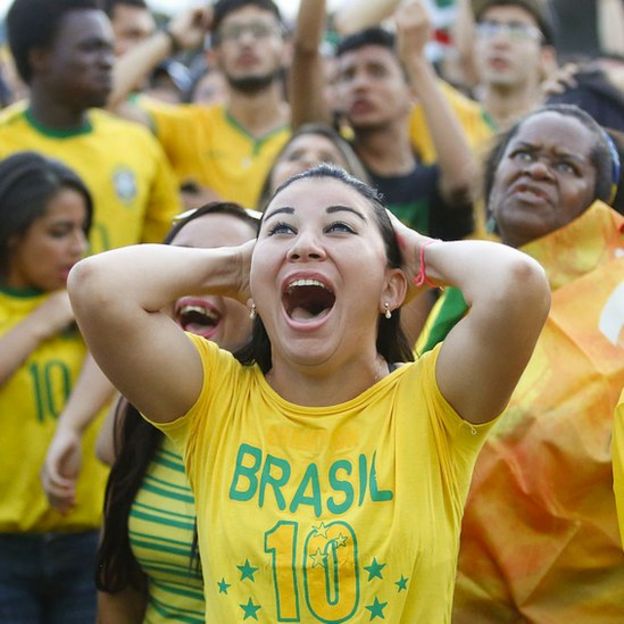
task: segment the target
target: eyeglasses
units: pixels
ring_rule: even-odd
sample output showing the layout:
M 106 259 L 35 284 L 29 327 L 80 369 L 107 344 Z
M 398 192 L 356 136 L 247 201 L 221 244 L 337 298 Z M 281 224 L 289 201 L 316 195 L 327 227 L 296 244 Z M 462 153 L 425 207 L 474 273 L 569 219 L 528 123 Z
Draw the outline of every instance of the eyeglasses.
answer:
M 541 41 L 543 38 L 541 31 L 536 27 L 526 23 L 513 21 L 511 22 L 500 22 L 487 20 L 476 23 L 476 32 L 478 36 L 485 38 L 492 38 L 498 35 L 503 35 L 512 40 L 519 41 L 525 40 Z
M 278 29 L 274 25 L 258 21 L 245 23 L 233 24 L 221 28 L 218 33 L 218 38 L 222 41 L 239 41 L 247 31 L 255 40 L 264 39 L 279 33 Z

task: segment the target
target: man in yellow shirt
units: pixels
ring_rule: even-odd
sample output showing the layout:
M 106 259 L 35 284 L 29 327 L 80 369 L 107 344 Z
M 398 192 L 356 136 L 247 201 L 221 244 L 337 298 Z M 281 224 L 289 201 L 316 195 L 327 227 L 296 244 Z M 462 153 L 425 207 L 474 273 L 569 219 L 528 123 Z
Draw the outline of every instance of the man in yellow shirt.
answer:
M 94 199 L 94 225 L 91 237 L 92 252 L 144 241 L 159 242 L 168 229 L 171 219 L 179 210 L 179 199 L 172 174 L 160 146 L 142 127 L 115 118 L 97 108 L 105 105 L 112 86 L 113 52 L 113 37 L 109 20 L 94 0 L 66 3 L 51 1 L 15 0 L 9 12 L 7 22 L 9 43 L 19 75 L 30 88 L 30 99 L 6 110 L 0 119 L 0 158 L 28 148 L 59 159 L 76 171 L 84 180 Z
M 143 111 L 142 121 L 153 129 L 168 156 L 180 185 L 195 188 L 197 203 L 217 197 L 254 208 L 266 174 L 278 152 L 289 136 L 289 109 L 284 99 L 282 77 L 285 55 L 282 24 L 279 10 L 272 0 L 219 0 L 211 11 L 195 9 L 177 16 L 164 31 L 159 32 L 120 59 L 114 92 L 108 105 L 113 109 L 123 103 L 128 93 L 142 83 L 146 75 L 163 60 L 180 48 L 195 48 L 203 43 L 207 27 L 211 29 L 215 61 L 227 80 L 227 99 L 225 105 L 197 105 L 157 106 Z

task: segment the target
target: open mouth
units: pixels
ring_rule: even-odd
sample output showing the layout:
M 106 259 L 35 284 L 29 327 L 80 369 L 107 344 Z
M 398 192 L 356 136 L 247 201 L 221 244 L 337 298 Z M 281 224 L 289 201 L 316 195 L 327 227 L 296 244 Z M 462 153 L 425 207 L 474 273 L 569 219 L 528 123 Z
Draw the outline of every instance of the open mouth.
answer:
M 211 306 L 203 305 L 198 303 L 180 305 L 176 310 L 176 319 L 179 325 L 186 331 L 197 334 L 202 335 L 209 333 L 217 327 L 221 318 L 220 314 Z
M 320 281 L 313 279 L 297 279 L 288 283 L 282 297 L 284 308 L 289 318 L 301 322 L 318 319 L 328 314 L 334 305 L 336 299 L 335 295 L 331 289 Z

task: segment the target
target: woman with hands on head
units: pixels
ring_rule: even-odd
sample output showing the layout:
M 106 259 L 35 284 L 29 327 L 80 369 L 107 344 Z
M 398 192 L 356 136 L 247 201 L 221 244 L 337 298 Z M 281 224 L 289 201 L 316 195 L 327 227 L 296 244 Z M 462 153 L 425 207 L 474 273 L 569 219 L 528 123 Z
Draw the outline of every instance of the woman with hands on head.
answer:
M 129 400 L 180 447 L 196 500 L 207 622 L 250 619 L 346 622 L 378 617 L 394 622 L 449 622 L 462 510 L 475 458 L 493 419 L 502 411 L 530 355 L 549 307 L 548 285 L 538 264 L 518 251 L 492 242 L 435 242 L 391 220 L 372 189 L 336 168 L 324 164 L 290 179 L 277 189 L 265 211 L 256 240 L 226 249 L 188 249 L 149 245 L 115 250 L 81 262 L 70 274 L 70 294 L 80 325 L 99 364 Z M 413 277 L 461 286 L 473 307 L 441 347 L 414 363 L 399 331 L 399 311 Z M 240 361 L 206 340 L 186 333 L 161 310 L 187 292 L 220 294 L 250 303 L 255 318 L 252 340 Z
M 204 621 L 203 586 L 196 547 L 194 499 L 184 471 L 183 460 L 171 441 L 142 418 L 136 409 L 122 398 L 108 417 L 98 440 L 97 449 L 99 458 L 113 465 L 106 490 L 104 526 L 97 557 L 98 624 L 132 624 L 183 621 L 189 624 Z M 193 248 L 206 248 L 240 244 L 255 237 L 260 213 L 245 210 L 236 203 L 215 202 L 180 215 L 165 240 L 165 244 Z M 221 348 L 234 352 L 248 341 L 251 331 L 251 322 L 245 305 L 232 299 L 218 296 L 187 295 L 177 300 L 171 310 L 173 318 L 184 330 L 213 341 Z
M 93 622 L 95 615 L 95 589 L 92 579 L 106 470 L 95 461 L 94 447 L 95 427 L 87 431 L 84 442 L 85 460 L 71 513 L 62 514 L 49 507 L 39 482 L 39 471 L 59 416 L 64 409 L 86 357 L 86 348 L 75 324 L 66 289 L 66 280 L 72 266 L 85 255 L 93 208 L 90 194 L 80 178 L 63 164 L 32 152 L 20 152 L 0 162 L 0 411 L 2 422 L 2 447 L 0 457 L 0 621 L 13 623 L 62 621 L 73 624 Z

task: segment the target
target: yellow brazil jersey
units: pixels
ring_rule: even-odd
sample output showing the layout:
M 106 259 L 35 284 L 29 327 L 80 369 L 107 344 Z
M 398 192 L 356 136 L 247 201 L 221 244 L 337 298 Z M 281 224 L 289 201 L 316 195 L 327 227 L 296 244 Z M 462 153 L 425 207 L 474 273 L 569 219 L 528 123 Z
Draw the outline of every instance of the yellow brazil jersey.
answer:
M 86 349 L 77 329 L 73 327 L 41 343 L 14 374 L 0 386 L 0 413 L 2 419 L 0 465 L 0 532 L 26 532 L 75 531 L 95 528 L 99 525 L 107 470 L 95 459 L 94 444 L 100 418 L 88 428 L 83 439 L 83 463 L 77 489 L 77 505 L 73 511 L 64 516 L 49 507 L 40 482 L 40 471 L 59 416 L 81 370 L 86 353 Z M 5 334 L 25 318 L 49 296 L 35 291 L 13 291 L 0 289 L 0 334 Z
M 615 499 L 617 511 L 621 542 L 624 548 L 624 390 L 621 395 L 615 411 L 615 417 L 613 431 L 612 449 L 613 465 L 614 487 Z
M 192 182 L 212 190 L 225 200 L 237 202 L 248 208 L 255 208 L 263 182 L 277 154 L 290 136 L 290 128 L 282 127 L 260 138 L 253 137 L 220 105 L 204 106 L 198 105 L 168 106 L 161 106 L 150 110 L 157 136 L 164 148 L 180 184 Z
M 148 579 L 148 602 L 144 620 L 145 624 L 157 624 L 174 621 L 181 621 L 187 624 L 202 624 L 204 620 L 204 607 L 203 586 L 197 554 L 193 554 L 195 527 L 194 499 L 186 477 L 182 460 L 171 441 L 163 435 L 163 441 L 150 464 L 141 487 L 138 492 L 132 505 L 128 521 L 130 544 L 134 555 Z
M 172 217 L 180 210 L 180 201 L 174 178 L 161 148 L 147 130 L 136 124 L 119 119 L 101 110 L 94 109 L 89 112 L 87 124 L 81 129 L 66 133 L 43 128 L 35 121 L 25 103 L 20 103 L 3 112 L 0 118 L 0 158 L 18 151 L 33 150 L 62 161 L 79 174 L 93 195 L 94 203 L 94 224 L 90 236 L 92 253 L 143 241 L 160 242 L 170 227 Z
M 494 127 L 492 122 L 479 104 L 466 97 L 447 83 L 439 80 L 439 85 L 443 93 L 467 136 L 468 142 L 472 149 L 480 152 L 486 148 L 488 141 L 494 133 Z M 410 116 L 410 138 L 414 150 L 424 164 L 433 164 L 437 159 L 435 147 L 428 129 L 426 118 L 421 105 L 416 103 L 412 109 Z
M 206 622 L 236 622 L 248 619 L 264 623 L 285 622 L 367 622 L 377 619 L 400 624 L 449 622 L 462 512 L 476 456 L 490 425 L 475 427 L 462 420 L 439 393 L 434 372 L 437 350 L 413 364 L 402 366 L 354 399 L 331 407 L 303 407 L 287 402 L 273 391 L 257 367 L 243 367 L 228 353 L 197 336 L 189 335 L 199 352 L 204 368 L 204 384 L 197 402 L 183 418 L 159 427 L 183 449 L 186 467 L 197 503 L 198 526 L 206 603 Z

